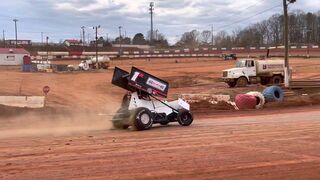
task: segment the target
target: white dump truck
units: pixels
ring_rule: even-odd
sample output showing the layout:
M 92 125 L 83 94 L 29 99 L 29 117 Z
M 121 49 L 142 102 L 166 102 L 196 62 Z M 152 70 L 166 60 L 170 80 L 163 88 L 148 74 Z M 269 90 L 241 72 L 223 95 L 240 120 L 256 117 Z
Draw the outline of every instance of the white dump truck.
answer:
M 97 62 L 97 58 L 95 57 L 91 57 L 90 59 L 82 61 L 79 65 L 79 69 L 83 70 L 87 70 L 96 68 Z M 98 58 L 98 62 L 99 68 L 106 69 L 110 66 L 110 58 L 107 56 L 99 56 Z
M 241 59 L 236 61 L 236 68 L 227 69 L 223 71 L 223 81 L 227 83 L 231 87 L 243 87 L 249 84 L 261 83 L 262 85 L 271 84 L 278 84 L 283 83 L 284 79 L 284 66 L 285 68 L 284 60 L 263 60 L 245 59 Z

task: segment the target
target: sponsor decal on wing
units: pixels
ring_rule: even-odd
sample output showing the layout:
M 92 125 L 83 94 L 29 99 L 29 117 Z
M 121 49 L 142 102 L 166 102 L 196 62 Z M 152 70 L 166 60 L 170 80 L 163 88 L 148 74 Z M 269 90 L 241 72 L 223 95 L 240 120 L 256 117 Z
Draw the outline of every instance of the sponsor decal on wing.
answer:
M 150 86 L 160 90 L 163 91 L 166 89 L 166 84 L 164 84 L 154 79 L 149 77 L 146 83 Z

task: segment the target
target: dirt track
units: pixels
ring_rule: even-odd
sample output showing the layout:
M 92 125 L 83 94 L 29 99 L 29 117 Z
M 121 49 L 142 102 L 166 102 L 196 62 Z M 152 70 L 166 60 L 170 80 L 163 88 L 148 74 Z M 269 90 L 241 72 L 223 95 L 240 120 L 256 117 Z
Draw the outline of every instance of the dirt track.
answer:
M 167 127 L 157 127 L 145 132 L 119 131 L 109 130 L 108 118 L 118 109 L 122 96 L 126 92 L 110 84 L 112 71 L 61 73 L 23 73 L 16 69 L 0 69 L 1 95 L 42 95 L 41 88 L 48 84 L 51 88 L 48 98 L 49 109 L 37 111 L 18 110 L 14 109 L 9 112 L 0 107 L 0 178 L 15 179 L 87 179 L 88 177 L 102 179 L 129 179 L 133 178 L 192 179 L 320 179 L 320 143 L 318 143 L 320 128 L 320 106 L 312 106 L 296 107 L 302 105 L 319 104 L 318 99 L 313 96 L 304 96 L 298 101 L 267 105 L 266 109 L 255 111 L 222 111 L 202 106 L 192 107 L 196 116 L 194 124 L 190 127 L 184 128 L 174 124 Z M 187 93 L 219 93 L 232 95 L 253 90 L 262 90 L 265 86 L 252 86 L 245 88 L 228 89 L 225 83 L 219 81 L 221 70 L 232 67 L 234 62 L 215 59 L 180 59 L 177 64 L 174 59 L 159 59 L 150 61 L 140 60 L 114 61 L 111 66 L 119 66 L 127 70 L 133 65 L 141 68 L 170 82 L 169 98 L 176 98 L 176 94 Z M 294 69 L 294 78 L 319 78 L 320 63 L 318 59 L 295 59 L 290 61 Z M 302 91 L 297 94 L 307 94 L 311 92 Z M 67 61 L 61 63 L 78 63 L 73 61 Z M 317 89 L 311 93 L 320 93 Z M 290 104 L 291 108 L 285 108 Z
M 250 179 L 320 179 L 320 158 L 319 153 L 320 145 L 319 140 L 320 126 L 318 106 L 311 110 L 306 108 L 304 112 L 267 115 L 221 118 L 198 118 L 191 127 L 182 127 L 173 124 L 168 127 L 161 127 L 143 132 L 108 130 L 91 131 L 69 135 L 11 138 L 0 141 L 0 178 L 19 179 L 68 179 L 73 178 L 124 179 L 141 178 L 152 179 L 156 178 L 171 179 Z

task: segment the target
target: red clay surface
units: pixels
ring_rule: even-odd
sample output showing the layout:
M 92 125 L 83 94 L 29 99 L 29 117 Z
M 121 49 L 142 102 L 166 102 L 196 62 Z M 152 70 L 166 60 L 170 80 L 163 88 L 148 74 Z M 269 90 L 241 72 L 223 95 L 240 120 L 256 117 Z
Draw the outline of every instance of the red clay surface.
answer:
M 194 124 L 189 127 L 181 127 L 175 124 L 164 127 L 157 127 L 145 132 L 109 130 L 111 126 L 109 120 L 119 106 L 124 90 L 111 85 L 112 70 L 92 72 L 56 73 L 23 73 L 14 68 L 0 68 L 0 80 L 2 84 L 0 95 L 42 95 L 42 87 L 46 85 L 51 87 L 48 97 L 48 109 L 42 112 L 36 111 L 4 110 L 0 108 L 0 178 L 11 179 L 86 179 L 90 178 L 103 179 L 243 179 L 320 179 L 320 146 L 318 142 L 320 130 L 320 115 L 319 106 L 295 107 L 300 104 L 309 105 L 317 99 L 310 96 L 308 101 L 304 98 L 298 103 L 294 101 L 295 106 L 286 107 L 288 102 L 279 105 L 269 104 L 266 109 L 240 112 L 211 109 L 207 107 L 191 107 L 196 111 Z M 133 65 L 170 82 L 169 99 L 175 98 L 181 93 L 220 93 L 233 95 L 253 90 L 261 90 L 265 87 L 255 85 L 244 88 L 229 89 L 224 83 L 219 81 L 221 70 L 233 67 L 235 61 L 224 61 L 216 59 L 179 59 L 177 64 L 174 59 L 158 59 L 149 61 L 139 60 L 113 61 L 112 66 L 116 65 L 127 70 Z M 319 78 L 320 63 L 319 59 L 294 59 L 289 62 L 293 65 L 295 79 L 307 78 L 314 79 Z M 61 63 L 78 63 L 75 61 L 65 61 Z M 319 94 L 319 88 L 311 92 Z M 300 90 L 297 94 L 306 93 Z
M 1 68 L 0 79 L 1 84 L 0 95 L 42 95 L 42 87 L 48 85 L 51 89 L 48 96 L 48 105 L 51 107 L 59 107 L 75 109 L 82 109 L 109 112 L 115 112 L 125 91 L 117 87 L 113 86 L 110 82 L 113 74 L 113 70 L 102 70 L 98 72 L 50 73 L 25 73 L 21 72 L 17 69 L 7 69 Z M 219 82 L 222 75 L 222 70 L 234 67 L 235 61 L 224 61 L 220 59 L 210 58 L 189 58 L 187 59 L 177 59 L 178 63 L 175 63 L 176 59 L 153 59 L 150 61 L 144 60 L 124 60 L 111 62 L 112 67 L 117 66 L 126 70 L 130 71 L 131 66 L 136 66 L 148 72 L 166 80 L 170 82 L 169 98 L 176 98 L 176 96 L 185 93 L 218 93 L 235 95 L 235 93 L 246 92 L 252 90 L 263 90 L 263 86 L 254 86 L 247 88 L 229 89 L 225 83 Z M 310 78 L 320 78 L 319 72 L 320 68 L 320 59 L 291 59 L 290 63 L 293 68 L 293 79 Z M 62 61 L 58 63 L 74 64 L 79 63 L 78 61 Z
M 306 112 L 265 115 L 246 117 L 196 119 L 193 125 L 189 127 L 181 127 L 175 124 L 164 127 L 154 128 L 148 131 L 140 132 L 112 130 L 89 131 L 85 133 L 77 133 L 70 135 L 23 137 L 8 138 L 0 140 L 0 178 L 11 179 L 84 179 L 90 178 L 97 179 L 153 179 L 157 178 L 166 179 L 320 179 L 319 135 L 320 131 L 320 110 L 308 110 Z

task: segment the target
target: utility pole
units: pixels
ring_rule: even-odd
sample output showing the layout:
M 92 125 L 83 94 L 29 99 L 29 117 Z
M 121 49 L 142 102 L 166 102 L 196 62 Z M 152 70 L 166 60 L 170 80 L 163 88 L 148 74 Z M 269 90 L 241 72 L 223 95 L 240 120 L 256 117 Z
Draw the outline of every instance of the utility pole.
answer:
M 291 75 L 289 65 L 289 59 L 288 55 L 289 47 L 288 37 L 289 33 L 288 28 L 288 4 L 293 3 L 297 0 L 283 0 L 284 18 L 284 33 L 283 31 L 285 50 L 285 87 L 289 87 L 291 78 Z M 287 5 L 287 1 L 289 2 Z
M 158 41 L 158 28 L 155 32 L 155 40 Z
M 15 24 L 15 48 L 17 48 L 18 41 L 17 36 L 17 23 L 18 19 L 13 19 L 13 20 Z
M 41 32 L 41 44 L 43 47 L 43 32 Z
M 306 29 L 307 37 L 307 58 L 310 58 L 310 38 L 312 30 L 310 29 Z
M 47 62 L 48 64 L 49 54 L 49 38 L 47 35 L 46 40 L 46 44 L 47 58 Z
M 85 43 L 85 26 L 83 26 L 81 27 L 82 31 L 82 39 L 83 37 L 82 42 L 83 46 Z
M 119 28 L 119 46 L 120 44 L 119 53 L 119 59 L 121 57 L 122 49 L 122 39 L 121 32 L 122 26 L 117 27 Z
M 3 30 L 3 47 L 5 48 L 6 47 L 5 36 L 5 30 Z
M 82 44 L 83 41 L 82 30 L 80 30 L 80 34 L 79 38 L 80 36 L 79 40 Z
M 213 25 L 211 25 L 211 44 L 213 48 L 214 42 L 213 29 Z
M 151 24 L 150 39 L 150 45 L 154 44 L 153 43 L 153 14 L 154 6 L 154 2 L 150 2 L 150 9 L 149 7 L 151 18 Z
M 100 28 L 100 25 L 94 27 L 95 31 L 95 41 L 96 55 L 96 68 L 99 69 L 98 54 L 98 28 Z

